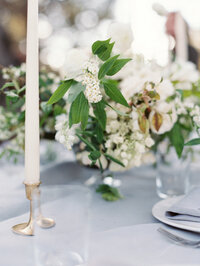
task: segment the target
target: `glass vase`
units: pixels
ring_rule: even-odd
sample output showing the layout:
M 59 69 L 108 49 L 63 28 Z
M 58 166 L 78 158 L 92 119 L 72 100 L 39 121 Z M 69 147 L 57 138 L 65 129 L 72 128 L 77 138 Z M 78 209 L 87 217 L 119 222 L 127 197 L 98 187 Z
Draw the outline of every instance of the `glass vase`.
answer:
M 178 158 L 178 157 L 174 148 L 170 148 L 166 153 L 158 152 L 157 157 L 156 185 L 157 193 L 160 198 L 164 198 L 182 195 L 188 192 L 189 188 L 190 163 L 190 157 L 188 153 L 184 152 L 181 158 Z

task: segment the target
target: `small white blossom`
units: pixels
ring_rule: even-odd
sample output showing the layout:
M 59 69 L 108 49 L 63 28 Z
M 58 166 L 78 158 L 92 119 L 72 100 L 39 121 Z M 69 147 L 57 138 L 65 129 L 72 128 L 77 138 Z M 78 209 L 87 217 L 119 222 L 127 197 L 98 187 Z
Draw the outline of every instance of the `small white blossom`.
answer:
M 113 136 L 113 141 L 116 145 L 117 144 L 123 143 L 123 137 L 122 137 L 117 134 L 116 134 L 114 135 Z
M 144 153 L 145 151 L 145 145 L 142 144 L 138 142 L 135 143 L 135 148 L 138 153 Z
M 62 144 L 69 150 L 71 150 L 74 143 L 76 143 L 78 139 L 77 138 L 75 135 L 75 130 L 77 127 L 77 125 L 73 125 L 70 129 L 67 119 L 67 116 L 63 114 L 59 116 L 58 117 L 57 115 L 55 128 L 57 131 L 55 138 L 56 140 Z
M 200 127 L 200 116 L 194 116 L 193 119 L 194 123 L 198 126 L 196 127 Z
M 99 68 L 98 65 L 98 61 L 90 60 L 92 61 L 88 61 L 84 64 L 83 71 L 82 80 L 82 84 L 86 86 L 84 93 L 86 97 L 90 103 L 97 103 L 102 100 L 102 96 L 100 88 L 100 84 L 97 76 Z
M 153 146 L 155 142 L 154 141 L 151 137 L 147 137 L 145 140 L 145 145 L 150 148 L 151 147 Z
M 156 90 L 160 96 L 160 100 L 165 100 L 170 96 L 171 96 L 175 93 L 175 89 L 171 82 L 167 79 L 164 79 L 163 81 L 156 86 Z

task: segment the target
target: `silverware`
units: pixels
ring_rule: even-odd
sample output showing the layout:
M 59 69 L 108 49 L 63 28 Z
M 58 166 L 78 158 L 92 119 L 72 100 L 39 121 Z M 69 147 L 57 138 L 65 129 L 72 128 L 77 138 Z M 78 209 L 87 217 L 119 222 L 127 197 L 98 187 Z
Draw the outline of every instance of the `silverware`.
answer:
M 165 236 L 169 239 L 173 241 L 177 244 L 190 247 L 199 248 L 200 248 L 200 240 L 197 241 L 193 240 L 189 240 L 174 234 L 160 227 L 157 231 L 164 235 Z

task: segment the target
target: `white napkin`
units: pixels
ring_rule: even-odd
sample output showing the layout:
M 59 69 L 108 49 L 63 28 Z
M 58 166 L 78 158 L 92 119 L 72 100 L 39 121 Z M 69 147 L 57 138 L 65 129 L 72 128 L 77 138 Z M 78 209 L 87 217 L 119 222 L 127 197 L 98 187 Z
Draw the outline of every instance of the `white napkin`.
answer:
M 167 218 L 175 220 L 189 221 L 196 222 L 200 222 L 200 187 L 197 187 L 193 189 L 185 196 L 179 201 L 177 202 L 168 209 L 166 213 Z

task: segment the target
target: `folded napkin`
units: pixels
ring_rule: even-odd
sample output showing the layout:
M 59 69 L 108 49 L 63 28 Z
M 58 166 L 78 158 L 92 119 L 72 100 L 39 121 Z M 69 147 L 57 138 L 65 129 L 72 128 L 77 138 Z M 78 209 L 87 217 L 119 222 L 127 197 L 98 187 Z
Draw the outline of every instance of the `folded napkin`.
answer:
M 177 202 L 168 209 L 166 213 L 166 217 L 170 219 L 176 220 L 189 221 L 196 222 L 200 222 L 200 187 L 197 187 L 193 189 L 185 196 L 179 201 Z

